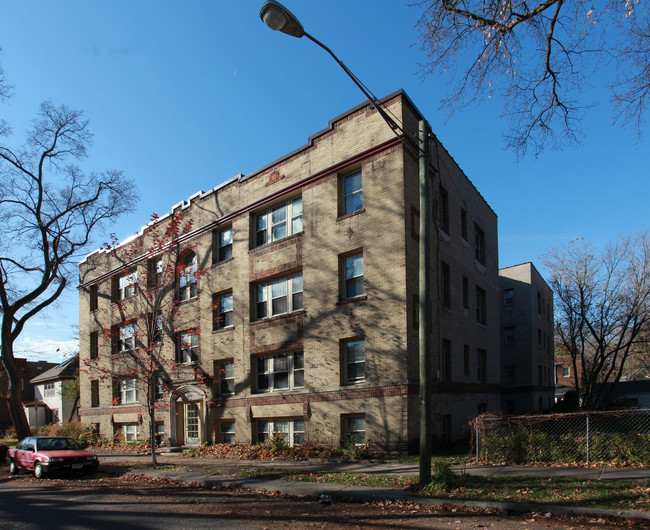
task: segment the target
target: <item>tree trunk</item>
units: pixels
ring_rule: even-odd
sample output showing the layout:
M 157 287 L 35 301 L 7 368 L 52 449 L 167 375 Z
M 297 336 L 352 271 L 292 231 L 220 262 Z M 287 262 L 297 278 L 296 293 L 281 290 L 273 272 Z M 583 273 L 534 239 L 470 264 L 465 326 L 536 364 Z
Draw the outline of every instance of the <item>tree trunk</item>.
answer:
M 22 403 L 22 381 L 16 365 L 10 343 L 3 343 L 2 348 L 2 362 L 8 377 L 7 402 L 10 415 L 18 440 L 21 440 L 31 434 L 28 421 Z
M 154 404 L 150 404 L 149 409 L 150 431 L 150 443 L 152 459 L 152 465 L 157 466 L 156 448 L 155 429 L 155 409 L 153 405 Z

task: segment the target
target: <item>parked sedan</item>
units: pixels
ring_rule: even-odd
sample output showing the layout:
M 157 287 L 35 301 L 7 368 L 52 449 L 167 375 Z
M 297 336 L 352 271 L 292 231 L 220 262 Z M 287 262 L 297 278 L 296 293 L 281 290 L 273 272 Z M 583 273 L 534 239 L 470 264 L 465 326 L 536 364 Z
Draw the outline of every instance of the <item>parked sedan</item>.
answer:
M 45 473 L 73 470 L 92 472 L 98 467 L 98 457 L 93 453 L 83 449 L 73 438 L 50 436 L 32 436 L 24 439 L 14 448 L 8 449 L 7 460 L 11 474 L 17 474 L 20 469 L 33 471 L 36 478 L 42 478 Z

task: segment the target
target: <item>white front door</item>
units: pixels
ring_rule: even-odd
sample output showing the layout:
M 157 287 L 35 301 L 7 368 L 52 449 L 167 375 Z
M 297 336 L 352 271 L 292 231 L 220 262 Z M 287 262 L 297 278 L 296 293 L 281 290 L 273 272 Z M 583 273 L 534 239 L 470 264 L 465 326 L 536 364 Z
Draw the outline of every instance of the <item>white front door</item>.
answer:
M 199 445 L 201 440 L 200 425 L 200 407 L 198 403 L 194 402 L 185 403 L 184 417 L 185 421 L 185 445 Z

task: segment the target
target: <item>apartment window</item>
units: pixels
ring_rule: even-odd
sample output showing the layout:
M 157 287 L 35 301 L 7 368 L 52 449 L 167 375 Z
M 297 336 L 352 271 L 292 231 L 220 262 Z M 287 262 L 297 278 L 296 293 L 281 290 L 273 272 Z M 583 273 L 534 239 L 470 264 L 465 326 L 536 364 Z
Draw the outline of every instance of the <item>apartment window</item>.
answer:
M 343 279 L 343 294 L 342 299 L 347 300 L 360 296 L 364 294 L 364 267 L 363 252 L 342 257 Z
M 538 329 L 538 349 L 541 350 L 542 350 L 543 346 L 543 334 L 541 329 Z
M 221 420 L 219 426 L 219 439 L 220 443 L 236 443 L 235 422 L 230 420 Z
M 255 319 L 259 319 L 276 315 L 281 314 L 289 313 L 303 308 L 303 280 L 302 273 L 298 273 L 291 276 L 279 278 L 265 283 L 259 284 L 255 286 L 255 297 L 256 301 L 255 314 Z
M 513 327 L 508 327 L 504 328 L 504 343 L 507 344 L 513 344 L 515 341 L 515 328 Z
M 98 284 L 94 284 L 89 287 L 89 305 L 90 311 L 94 311 L 97 310 L 98 306 Z
M 179 268 L 178 289 L 178 297 L 180 301 L 192 300 L 198 296 L 198 259 L 196 254 L 191 251 L 183 260 Z
M 461 234 L 462 238 L 464 241 L 468 241 L 468 230 L 467 211 L 463 208 L 461 208 Z
M 162 257 L 155 257 L 157 258 L 150 259 L 147 266 L 148 270 L 148 284 L 150 289 L 155 289 L 163 287 L 163 264 Z
M 542 297 L 540 293 L 538 291 L 537 296 L 537 311 L 540 316 L 542 313 L 542 305 L 543 307 L 542 301 Z
M 153 387 L 153 397 L 154 401 L 159 401 L 163 399 L 164 395 L 164 380 L 162 376 L 156 376 Z
M 222 262 L 232 258 L 233 230 L 231 226 L 221 230 L 215 230 L 213 233 L 213 263 Z
M 563 367 L 562 370 L 562 377 L 566 378 L 570 377 L 571 373 L 571 371 L 570 367 Z
M 508 288 L 503 290 L 503 305 L 507 307 L 512 305 L 514 300 L 514 289 L 510 288 Z
M 508 383 L 514 383 L 515 381 L 515 365 L 508 365 L 506 366 L 505 367 L 505 382 Z
M 89 341 L 89 356 L 91 360 L 98 358 L 99 340 L 98 331 L 90 332 Z
M 156 314 L 158 315 L 148 314 L 148 319 L 149 345 L 152 346 L 156 344 L 161 342 L 163 338 L 163 318 L 162 314 Z
M 99 405 L 99 381 L 97 380 L 92 380 L 90 381 L 91 399 L 91 407 L 98 407 Z
M 136 346 L 137 325 L 135 322 L 129 323 L 118 326 L 113 329 L 114 349 L 114 353 L 128 352 L 134 350 Z
M 188 331 L 190 332 L 179 333 L 177 341 L 177 362 L 184 364 L 193 364 L 198 362 L 198 343 L 199 337 L 197 331 Z
M 165 431 L 164 424 L 163 422 L 156 422 L 154 426 L 154 434 L 157 446 L 163 445 L 162 444 L 164 440 Z
M 487 381 L 487 354 L 486 350 L 478 349 L 477 352 L 477 381 L 484 383 Z
M 225 293 L 213 295 L 213 330 L 219 330 L 233 325 L 233 296 L 232 292 L 225 292 Z
M 44 397 L 54 397 L 56 393 L 55 388 L 55 383 L 53 382 L 49 382 L 44 384 Z
M 138 402 L 138 396 L 137 379 L 125 379 L 120 382 L 120 404 L 125 404 L 134 403 Z
M 362 210 L 363 206 L 362 187 L 362 172 L 358 171 L 342 178 L 342 215 L 350 214 Z
M 474 226 L 475 242 L 475 259 L 481 264 L 485 265 L 485 236 L 484 232 L 479 225 L 475 224 Z
M 366 373 L 365 366 L 365 339 L 343 340 L 342 345 L 344 376 L 343 380 L 345 384 L 352 384 L 364 382 Z
M 481 288 L 477 286 L 476 289 L 476 321 L 482 324 L 486 324 L 486 292 Z
M 471 309 L 470 308 L 470 300 L 469 285 L 469 281 L 467 277 L 463 276 L 462 284 L 463 292 L 463 308 L 467 310 Z
M 449 265 L 443 261 L 441 264 L 441 301 L 443 306 L 447 308 L 451 308 L 451 273 Z
M 122 424 L 122 431 L 124 438 L 125 442 L 129 443 L 136 442 L 139 438 L 139 424 Z
M 450 234 L 449 209 L 449 196 L 447 191 L 444 187 L 440 186 L 439 188 L 440 198 L 440 227 L 446 234 Z
M 135 295 L 135 289 L 137 281 L 137 270 L 133 270 L 116 277 L 114 285 L 114 300 L 118 301 L 130 298 Z
M 451 341 L 447 339 L 442 339 L 441 374 L 443 381 L 451 381 L 452 377 L 452 358 Z
M 257 420 L 257 439 L 259 444 L 276 436 L 283 438 L 288 445 L 293 446 L 302 445 L 305 441 L 305 423 L 303 419 L 278 419 L 274 420 Z
M 365 443 L 366 439 L 366 420 L 365 415 L 349 415 L 344 417 L 343 427 L 344 425 L 344 440 L 353 440 L 355 444 L 360 445 Z
M 257 392 L 269 392 L 279 390 L 289 390 L 304 387 L 304 360 L 302 351 L 278 354 L 266 356 L 260 356 L 256 358 L 256 368 Z
M 464 375 L 469 377 L 470 373 L 470 349 L 469 345 L 465 344 L 464 346 L 463 357 L 463 363 Z
M 229 361 L 218 362 L 217 369 L 218 373 L 217 378 L 219 386 L 218 391 L 219 395 L 235 395 L 234 370 L 234 361 L 230 360 Z
M 540 365 L 538 365 L 538 384 L 541 385 L 543 384 L 543 367 Z
M 299 233 L 303 230 L 302 216 L 303 212 L 302 203 L 302 198 L 299 197 L 276 206 L 256 216 L 255 227 L 255 247 L 259 246 L 282 239 L 291 235 Z

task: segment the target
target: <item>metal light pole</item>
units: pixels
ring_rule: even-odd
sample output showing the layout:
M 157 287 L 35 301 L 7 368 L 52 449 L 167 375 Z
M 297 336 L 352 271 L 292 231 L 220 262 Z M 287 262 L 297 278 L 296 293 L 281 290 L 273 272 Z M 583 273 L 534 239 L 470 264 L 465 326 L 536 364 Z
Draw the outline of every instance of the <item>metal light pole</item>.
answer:
M 426 120 L 420 120 L 418 142 L 420 205 L 419 271 L 419 329 L 420 435 L 420 452 L 419 482 L 423 485 L 431 482 L 431 386 L 432 382 L 431 357 L 432 353 L 429 347 L 431 335 L 431 238 L 432 214 L 429 184 L 429 144 L 430 128 Z M 323 49 L 333 58 L 363 93 L 398 137 L 407 145 L 405 132 L 384 109 L 379 101 L 328 47 L 306 32 L 296 17 L 280 3 L 274 0 L 266 0 L 260 11 L 260 17 L 265 24 L 272 29 L 297 38 L 306 37 Z

